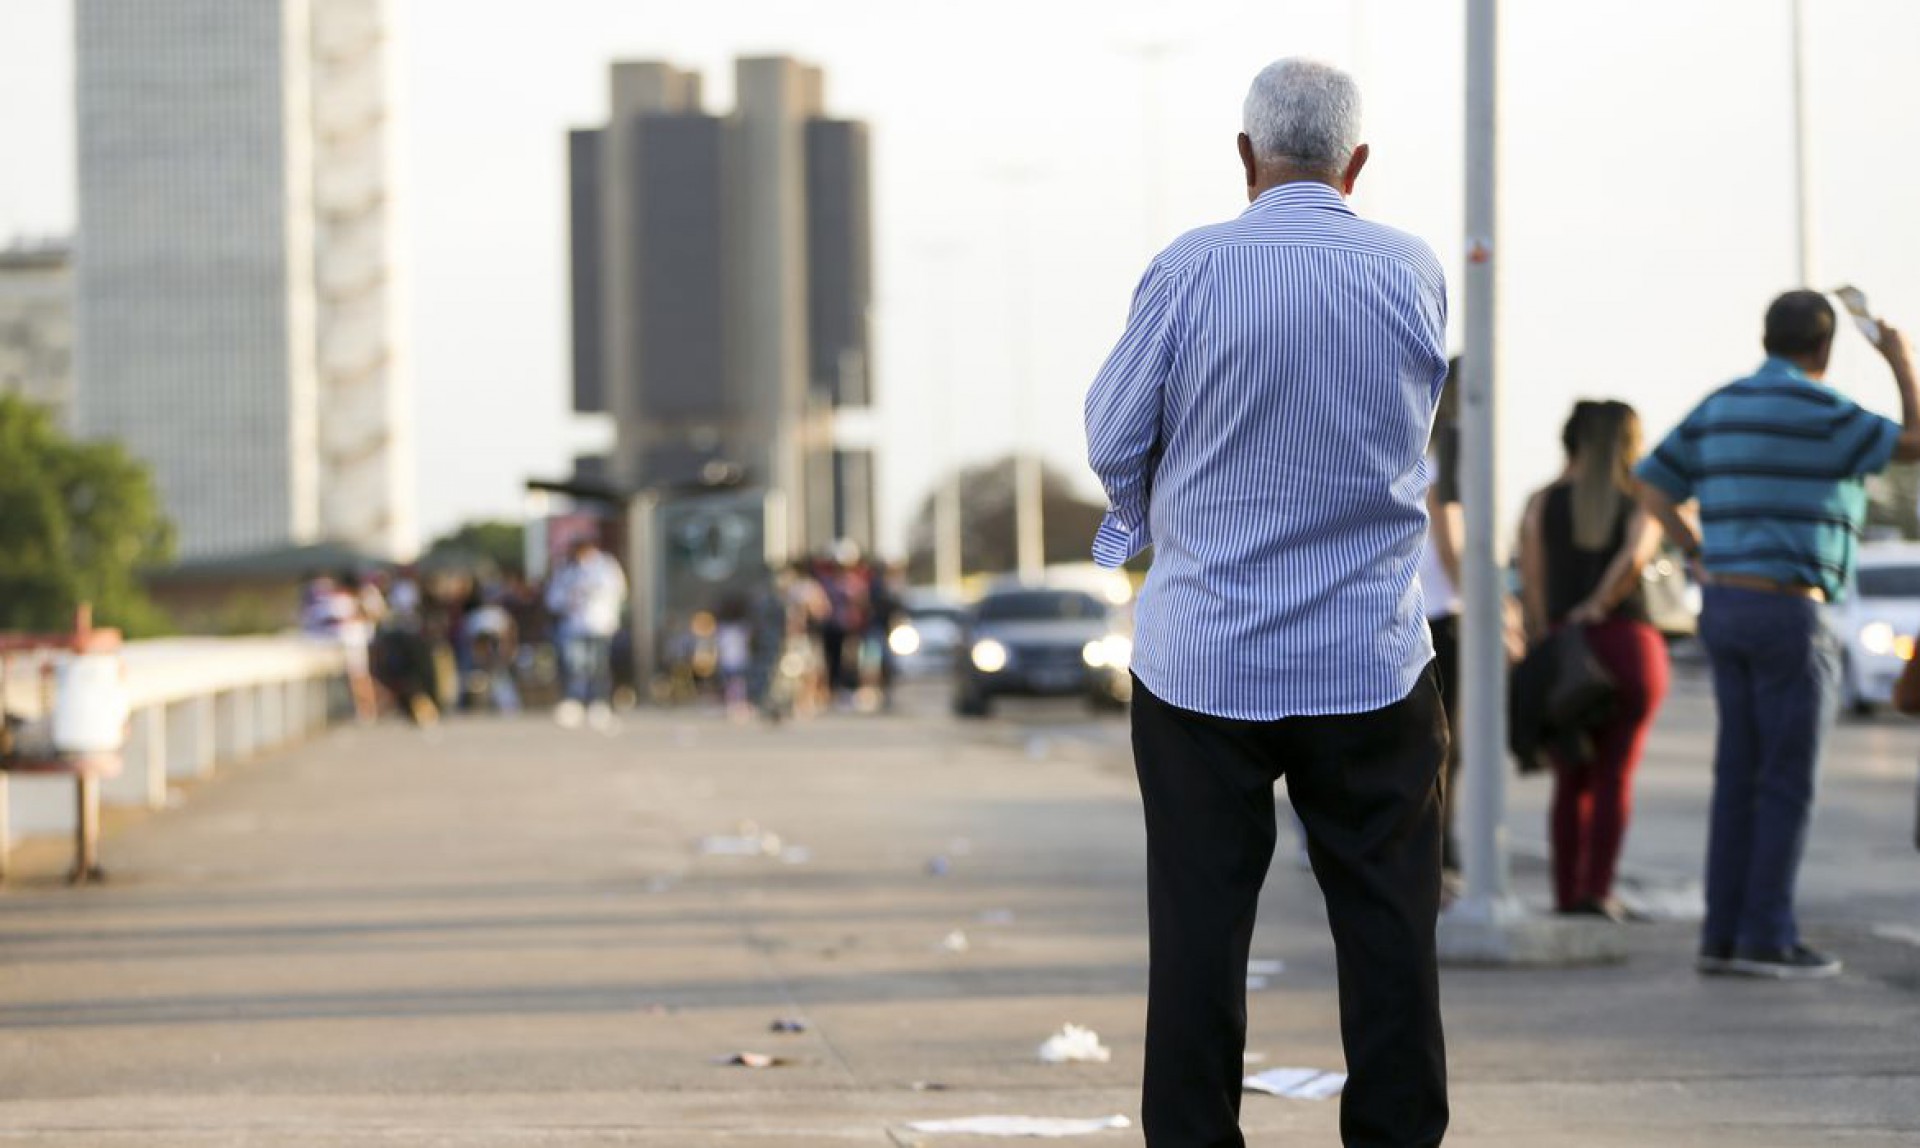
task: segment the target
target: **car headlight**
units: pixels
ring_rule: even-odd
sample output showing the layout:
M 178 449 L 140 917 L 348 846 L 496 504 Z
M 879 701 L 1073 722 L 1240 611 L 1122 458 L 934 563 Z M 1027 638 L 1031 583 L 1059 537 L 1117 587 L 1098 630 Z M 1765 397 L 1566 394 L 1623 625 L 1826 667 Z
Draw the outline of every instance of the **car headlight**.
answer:
M 1913 661 L 1916 645 L 1914 637 L 1902 634 L 1894 638 L 1893 651 L 1897 659 L 1903 662 Z
M 1092 669 L 1109 668 L 1122 671 L 1129 667 L 1132 650 L 1132 641 L 1123 635 L 1110 635 L 1087 643 L 1082 652 L 1084 663 Z
M 889 647 L 895 656 L 908 657 L 918 653 L 922 645 L 921 636 L 916 628 L 910 624 L 902 624 L 891 631 L 888 641 Z
M 1892 626 L 1884 621 L 1877 621 L 1865 625 L 1859 632 L 1858 637 L 1861 647 L 1869 653 L 1878 656 L 1885 656 L 1894 652 L 1897 635 Z
M 972 648 L 971 655 L 972 664 L 983 673 L 997 673 L 1004 669 L 1008 662 L 1008 650 L 999 642 L 989 638 L 976 643 Z

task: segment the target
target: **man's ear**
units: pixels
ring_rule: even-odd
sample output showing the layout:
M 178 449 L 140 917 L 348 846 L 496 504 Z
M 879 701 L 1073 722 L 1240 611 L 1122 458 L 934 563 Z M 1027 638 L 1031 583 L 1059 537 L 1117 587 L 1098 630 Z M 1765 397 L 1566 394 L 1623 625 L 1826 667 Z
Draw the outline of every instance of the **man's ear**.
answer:
M 1370 146 L 1363 143 L 1356 147 L 1348 163 L 1342 179 L 1342 189 L 1345 194 L 1351 195 L 1361 172 L 1370 156 Z
M 1246 186 L 1250 192 L 1257 182 L 1257 165 L 1252 143 L 1248 135 L 1242 131 L 1237 138 L 1237 147 L 1243 168 Z

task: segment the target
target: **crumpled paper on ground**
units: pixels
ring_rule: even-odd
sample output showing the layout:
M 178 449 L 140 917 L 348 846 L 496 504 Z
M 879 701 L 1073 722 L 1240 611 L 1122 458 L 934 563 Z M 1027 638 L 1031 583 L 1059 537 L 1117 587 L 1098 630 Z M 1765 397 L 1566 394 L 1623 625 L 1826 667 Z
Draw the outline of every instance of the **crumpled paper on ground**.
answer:
M 1315 1069 L 1283 1067 L 1271 1069 L 1243 1079 L 1243 1089 L 1292 1099 L 1323 1100 L 1338 1096 L 1343 1089 L 1347 1078 L 1346 1074 Z
M 1073 1024 L 1067 1024 L 1039 1047 L 1039 1057 L 1042 1062 L 1052 1064 L 1075 1062 L 1105 1063 L 1111 1060 L 1111 1051 L 1101 1043 L 1098 1034 L 1092 1030 Z
M 1009 1137 L 1054 1138 L 1092 1134 L 1103 1131 L 1129 1129 L 1133 1124 L 1127 1117 L 1119 1115 L 1104 1118 L 1086 1119 L 996 1115 L 913 1122 L 906 1126 L 912 1131 L 924 1133 L 946 1133 Z

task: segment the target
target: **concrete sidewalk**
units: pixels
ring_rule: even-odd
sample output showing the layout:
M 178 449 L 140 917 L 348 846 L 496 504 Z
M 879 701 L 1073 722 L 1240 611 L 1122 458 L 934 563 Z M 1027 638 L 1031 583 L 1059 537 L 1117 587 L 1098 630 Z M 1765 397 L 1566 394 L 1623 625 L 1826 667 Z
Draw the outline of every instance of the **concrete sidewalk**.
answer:
M 707 716 L 648 715 L 608 738 L 530 719 L 454 721 L 432 736 L 397 726 L 349 731 L 192 791 L 183 809 L 123 828 L 107 842 L 108 888 L 16 887 L 0 899 L 0 1142 L 116 1145 L 333 1144 L 968 1145 L 1002 1142 L 904 1132 L 908 1120 L 989 1113 L 1096 1116 L 1135 1112 L 1145 961 L 1141 826 L 1131 778 L 1111 755 L 1032 753 L 1003 727 L 964 728 L 927 716 L 836 718 L 778 732 L 727 727 Z M 1634 927 L 1631 963 L 1601 970 L 1450 973 L 1446 987 L 1457 1118 L 1450 1146 L 1910 1145 L 1920 1139 L 1920 1002 L 1891 948 L 1839 982 L 1785 986 L 1702 980 L 1690 972 L 1691 925 Z M 1339 1068 L 1332 960 L 1312 883 L 1283 853 L 1271 879 L 1255 956 L 1286 964 L 1252 1000 L 1252 1048 L 1273 1065 Z M 1251 1144 L 1337 1144 L 1335 1104 L 1247 1098 Z M 1034 1049 L 1065 1021 L 1093 1026 L 1114 1050 L 1111 1064 L 1040 1066 Z M 701 854 L 699 837 L 737 833 L 744 820 L 778 836 L 786 857 Z M 788 1058 L 791 1065 L 758 1071 L 716 1063 L 746 1049 Z M 780 1016 L 805 1017 L 805 1035 L 770 1034 Z M 1138 1132 L 1108 1132 L 1084 1143 L 1139 1144 Z

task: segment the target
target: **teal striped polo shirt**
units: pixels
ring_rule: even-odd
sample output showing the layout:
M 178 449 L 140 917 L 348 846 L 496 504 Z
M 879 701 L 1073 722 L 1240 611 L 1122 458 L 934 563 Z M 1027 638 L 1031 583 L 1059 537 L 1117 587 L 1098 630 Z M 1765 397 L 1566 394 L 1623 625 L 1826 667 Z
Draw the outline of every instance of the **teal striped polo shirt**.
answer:
M 1883 470 L 1892 459 L 1901 427 L 1859 406 L 1782 359 L 1770 357 L 1756 374 L 1723 387 L 1704 400 L 1637 468 L 1637 475 L 1677 503 L 1698 499 L 1705 566 L 1712 572 L 1747 575 L 1820 587 L 1833 602 L 1844 596 L 1865 522 L 1867 499 L 1863 478 Z

